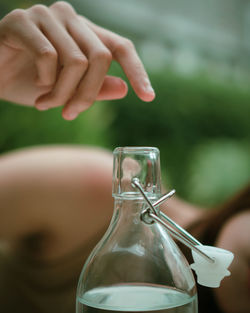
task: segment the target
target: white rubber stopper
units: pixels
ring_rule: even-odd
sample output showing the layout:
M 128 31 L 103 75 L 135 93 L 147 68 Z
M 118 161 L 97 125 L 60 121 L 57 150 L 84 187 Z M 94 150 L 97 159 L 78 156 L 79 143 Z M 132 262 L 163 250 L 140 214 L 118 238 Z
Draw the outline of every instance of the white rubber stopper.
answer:
M 215 262 L 211 263 L 199 254 L 192 249 L 192 254 L 194 261 L 194 263 L 190 265 L 192 269 L 196 272 L 197 278 L 197 282 L 201 285 L 208 287 L 216 288 L 219 287 L 221 282 L 223 278 L 231 274 L 227 269 L 231 263 L 234 257 L 233 253 L 227 250 L 211 246 L 199 245 L 197 247 L 209 256 L 213 258 Z

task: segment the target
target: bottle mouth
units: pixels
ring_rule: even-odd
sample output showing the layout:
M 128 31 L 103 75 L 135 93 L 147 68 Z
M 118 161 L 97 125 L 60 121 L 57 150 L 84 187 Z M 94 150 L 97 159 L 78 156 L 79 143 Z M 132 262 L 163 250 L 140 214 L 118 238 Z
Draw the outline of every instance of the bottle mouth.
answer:
M 154 147 L 140 146 L 127 146 L 123 147 L 117 147 L 113 152 L 113 154 L 123 153 L 128 154 L 134 154 L 132 153 L 138 154 L 142 154 L 153 153 L 159 154 L 160 153 L 158 148 Z
M 112 195 L 117 198 L 136 199 L 143 199 L 143 198 L 137 188 L 132 184 L 132 180 L 136 178 L 138 179 L 149 199 L 150 198 L 159 198 L 161 194 L 160 165 L 160 153 L 158 148 L 141 146 L 141 147 L 134 146 L 130 147 L 119 147 L 114 150 L 113 154 L 114 158 L 113 171 L 113 182 Z

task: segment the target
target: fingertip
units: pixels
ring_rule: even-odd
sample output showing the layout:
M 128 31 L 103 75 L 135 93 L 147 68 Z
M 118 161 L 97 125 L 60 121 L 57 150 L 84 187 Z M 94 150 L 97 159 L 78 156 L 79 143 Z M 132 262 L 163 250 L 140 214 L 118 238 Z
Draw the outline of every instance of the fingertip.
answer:
M 120 79 L 123 93 L 126 95 L 128 91 L 128 86 L 126 82 L 124 80 Z
M 36 109 L 39 111 L 47 111 L 48 109 L 48 107 L 45 107 L 41 105 L 42 106 L 36 106 Z
M 155 98 L 155 92 L 151 85 L 146 85 L 148 86 L 143 87 L 141 90 L 137 92 L 138 97 L 142 100 L 146 102 L 152 102 Z
M 155 98 L 155 92 L 148 77 L 145 77 L 139 81 L 137 81 L 137 84 L 134 84 L 132 85 L 135 92 L 140 99 L 146 102 L 150 102 L 154 100 Z
M 48 106 L 45 104 L 41 102 L 36 102 L 35 104 L 35 108 L 40 111 L 44 111 L 48 110 Z
M 110 76 L 106 76 L 105 79 L 100 91 L 96 99 L 97 100 L 115 100 L 123 98 L 127 95 L 128 90 L 128 86 L 126 82 L 122 79 L 118 77 Z
M 67 109 L 64 108 L 62 111 L 62 116 L 65 120 L 70 121 L 71 121 L 77 118 L 78 114 L 77 112 L 71 111 Z
M 76 119 L 78 115 L 79 114 L 71 113 L 66 113 L 62 114 L 62 116 L 65 120 L 70 121 L 72 121 Z
M 117 89 L 117 99 L 119 99 L 123 98 L 127 95 L 128 91 L 128 86 L 126 82 L 120 78 L 119 79 L 118 81 L 117 79 L 117 83 L 119 83 L 119 85 Z
M 36 109 L 40 110 L 38 111 L 43 111 L 48 110 L 49 106 L 47 104 L 45 100 L 48 98 L 48 94 L 46 94 L 41 96 L 36 100 L 35 105 Z
M 145 102 L 152 102 L 155 98 L 155 93 L 153 92 L 149 93 L 145 93 L 145 92 L 143 93 L 139 96 L 141 100 L 143 100 Z

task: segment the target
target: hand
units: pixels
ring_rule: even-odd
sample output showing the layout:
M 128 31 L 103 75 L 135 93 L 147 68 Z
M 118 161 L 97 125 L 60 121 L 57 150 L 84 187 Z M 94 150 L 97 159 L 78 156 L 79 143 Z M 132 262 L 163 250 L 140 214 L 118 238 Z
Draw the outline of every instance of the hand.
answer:
M 136 94 L 144 101 L 152 101 L 155 96 L 147 75 L 131 41 L 96 25 L 76 13 L 70 4 L 59 1 L 48 7 L 41 5 L 35 5 L 26 10 L 17 9 L 5 16 L 0 22 L 0 98 L 20 104 L 34 106 L 40 110 L 46 110 L 53 107 L 64 106 L 62 114 L 65 119 L 71 120 L 77 117 L 79 113 L 90 107 L 95 100 L 108 100 L 122 98 L 127 94 L 127 85 L 123 80 L 117 77 L 106 75 L 112 60 L 117 61 L 123 69 Z

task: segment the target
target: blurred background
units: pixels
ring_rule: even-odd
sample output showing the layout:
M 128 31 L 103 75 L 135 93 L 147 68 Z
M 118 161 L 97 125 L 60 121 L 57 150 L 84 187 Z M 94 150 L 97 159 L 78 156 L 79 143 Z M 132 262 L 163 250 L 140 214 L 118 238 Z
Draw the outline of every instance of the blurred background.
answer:
M 149 74 L 156 93 L 156 99 L 151 103 L 142 103 L 130 88 L 128 96 L 124 99 L 111 102 L 97 102 L 86 112 L 72 122 L 63 121 L 60 113 L 61 108 L 43 112 L 11 104 L 0 102 L 0 153 L 33 145 L 62 144 L 98 145 L 112 150 L 117 146 L 134 145 L 155 146 L 160 149 L 163 180 L 168 188 L 176 188 L 178 196 L 204 207 L 214 207 L 235 193 L 250 181 L 250 0 L 217 0 L 205 1 L 191 0 L 187 1 L 181 0 L 74 0 L 69 1 L 77 11 L 97 23 L 133 40 Z M 53 1 L 1 0 L 0 5 L 1 18 L 13 8 L 25 8 L 37 3 L 49 5 Z M 118 64 L 113 64 L 109 74 L 125 77 Z

